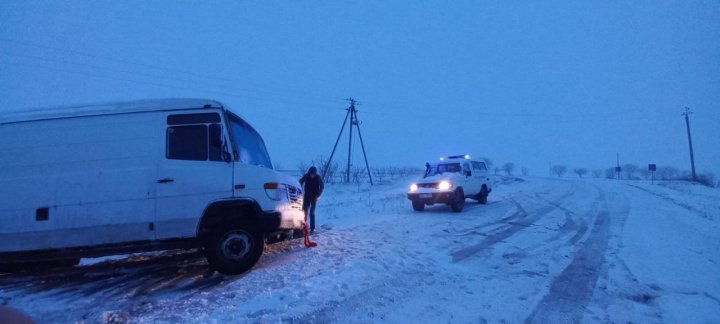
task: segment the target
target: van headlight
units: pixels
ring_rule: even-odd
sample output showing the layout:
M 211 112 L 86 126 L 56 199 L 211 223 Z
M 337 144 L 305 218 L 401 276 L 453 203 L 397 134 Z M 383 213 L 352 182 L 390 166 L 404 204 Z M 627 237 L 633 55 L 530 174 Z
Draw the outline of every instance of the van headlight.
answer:
M 438 185 L 437 189 L 438 188 L 440 190 L 447 190 L 451 188 L 452 186 L 452 184 L 448 181 L 441 181 Z
M 412 193 L 413 192 L 418 190 L 418 185 L 416 183 L 412 183 L 414 184 L 411 184 L 409 189 Z
M 269 199 L 277 201 L 284 200 L 288 200 L 288 190 L 287 185 L 279 183 L 272 182 L 270 183 L 265 183 L 264 186 L 265 192 Z

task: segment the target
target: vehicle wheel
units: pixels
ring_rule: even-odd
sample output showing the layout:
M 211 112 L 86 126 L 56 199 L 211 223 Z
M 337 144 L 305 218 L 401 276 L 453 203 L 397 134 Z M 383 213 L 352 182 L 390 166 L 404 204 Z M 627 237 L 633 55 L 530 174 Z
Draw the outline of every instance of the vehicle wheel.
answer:
M 261 256 L 264 249 L 264 241 L 262 233 L 259 229 L 259 227 L 247 222 L 224 228 L 214 229 L 209 235 L 205 243 L 204 249 L 205 255 L 210 266 L 214 269 L 223 274 L 232 275 L 240 274 L 252 268 L 257 262 Z
M 486 186 L 484 184 L 479 194 L 477 195 L 478 199 L 478 202 L 481 204 L 487 204 L 487 198 L 489 194 L 489 193 Z
M 423 211 L 425 207 L 425 204 L 421 202 L 412 201 L 412 206 L 415 211 Z
M 456 212 L 460 212 L 463 210 L 465 203 L 465 199 L 464 192 L 462 188 L 458 188 L 455 192 L 455 198 L 450 204 L 452 211 Z

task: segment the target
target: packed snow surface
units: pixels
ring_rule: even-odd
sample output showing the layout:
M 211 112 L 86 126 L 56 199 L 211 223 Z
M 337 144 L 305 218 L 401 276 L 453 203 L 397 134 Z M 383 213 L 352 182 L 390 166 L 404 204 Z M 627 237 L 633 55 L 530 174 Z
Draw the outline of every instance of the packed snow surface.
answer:
M 720 317 L 720 190 L 684 183 L 655 183 L 587 179 L 497 178 L 487 206 L 468 200 L 463 213 L 454 213 L 446 205 L 435 205 L 415 213 L 405 195 L 409 179 L 388 181 L 377 186 L 329 184 L 318 206 L 319 231 L 312 238 L 320 246 L 306 249 L 301 238 L 267 246 L 264 256 L 251 272 L 237 276 L 225 276 L 209 271 L 203 258 L 192 251 L 171 251 L 83 261 L 82 267 L 0 276 L 0 303 L 26 312 L 40 322 L 53 323 L 77 322 L 200 323 L 256 322 L 431 323 L 574 323 L 578 322 L 691 323 L 717 322 Z

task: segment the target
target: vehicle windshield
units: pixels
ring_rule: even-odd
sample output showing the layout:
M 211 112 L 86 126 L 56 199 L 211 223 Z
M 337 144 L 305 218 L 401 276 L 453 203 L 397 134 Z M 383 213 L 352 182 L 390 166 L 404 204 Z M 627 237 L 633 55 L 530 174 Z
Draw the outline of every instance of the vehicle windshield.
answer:
M 460 173 L 461 169 L 460 163 L 443 163 L 439 164 L 431 165 L 426 172 L 425 177 L 445 173 Z
M 257 165 L 272 169 L 272 163 L 263 140 L 259 134 L 246 122 L 238 116 L 232 113 L 228 113 L 231 126 L 232 132 L 239 156 L 239 161 L 246 164 Z

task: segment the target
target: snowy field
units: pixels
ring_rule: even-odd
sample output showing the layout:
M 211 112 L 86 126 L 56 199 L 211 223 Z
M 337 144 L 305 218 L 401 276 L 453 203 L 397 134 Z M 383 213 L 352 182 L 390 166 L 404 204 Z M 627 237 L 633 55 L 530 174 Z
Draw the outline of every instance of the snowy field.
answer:
M 720 319 L 720 190 L 684 183 L 655 183 L 590 179 L 499 178 L 486 206 L 469 200 L 463 213 L 454 213 L 444 205 L 431 206 L 423 212 L 414 212 L 404 194 L 410 179 L 390 182 L 375 186 L 329 185 L 318 207 L 319 232 L 312 237 L 320 245 L 315 248 L 304 248 L 301 238 L 268 246 L 263 257 L 253 270 L 241 276 L 225 276 L 207 271 L 204 259 L 192 252 L 171 252 L 135 255 L 125 258 L 83 261 L 82 267 L 21 275 L 0 275 L 0 304 L 23 310 L 41 323 L 102 322 L 161 323 L 165 322 L 228 323 L 340 322 L 345 323 L 579 323 L 717 323 Z

